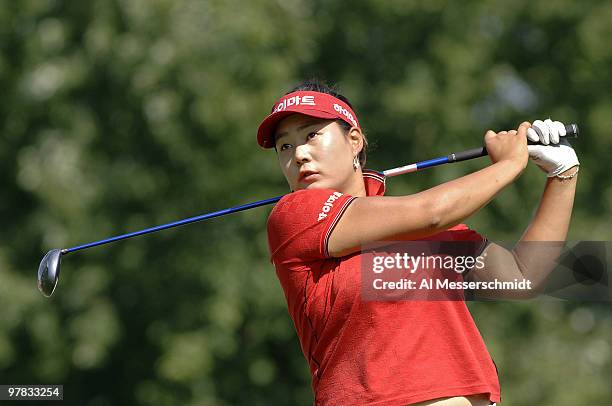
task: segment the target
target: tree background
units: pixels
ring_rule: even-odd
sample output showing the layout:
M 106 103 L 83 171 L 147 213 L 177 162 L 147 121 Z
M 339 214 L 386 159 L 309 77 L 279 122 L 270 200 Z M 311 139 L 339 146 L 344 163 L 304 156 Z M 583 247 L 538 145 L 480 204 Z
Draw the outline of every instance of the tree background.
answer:
M 70 246 L 288 192 L 273 151 L 261 151 L 254 140 L 257 126 L 279 96 L 305 78 L 316 76 L 337 83 L 352 102 L 373 145 L 367 166 L 380 170 L 480 145 L 485 129 L 511 129 L 522 121 L 548 117 L 580 124 L 583 137 L 575 144 L 582 166 L 569 240 L 609 240 L 612 223 L 612 183 L 607 164 L 612 148 L 612 46 L 612 2 L 601 0 L 463 1 L 423 0 L 287 1 L 53 0 L 0 1 L 0 384 L 63 383 L 66 402 L 77 405 L 147 405 L 312 404 L 309 374 L 268 255 L 265 224 L 270 208 L 262 208 L 70 255 L 63 260 L 62 279 L 54 296 L 47 300 L 36 290 L 36 270 L 42 255 L 50 249 Z M 470 309 L 499 368 L 504 405 L 607 404 L 612 398 L 612 314 L 609 303 L 540 301 L 519 303 L 469 303 Z M 546 179 L 532 164 L 519 179 L 467 223 L 492 240 L 517 240 L 533 213 Z M 417 192 L 487 165 L 485 158 L 389 180 L 388 191 L 395 195 Z

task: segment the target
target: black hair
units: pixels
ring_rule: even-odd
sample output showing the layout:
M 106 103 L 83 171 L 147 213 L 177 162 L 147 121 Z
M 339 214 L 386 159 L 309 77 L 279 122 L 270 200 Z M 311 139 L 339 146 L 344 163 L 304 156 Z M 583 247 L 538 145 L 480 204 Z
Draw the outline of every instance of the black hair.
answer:
M 318 79 L 309 79 L 302 82 L 285 94 L 287 94 L 298 91 L 313 91 L 328 94 L 341 100 L 354 110 L 354 109 L 349 100 L 344 95 L 340 94 L 336 86 L 328 84 Z M 364 132 L 362 131 L 364 144 L 358 156 L 360 165 L 362 168 L 365 166 L 368 142 Z M 352 126 L 343 120 L 337 118 L 336 122 L 343 128 L 347 134 L 352 127 Z

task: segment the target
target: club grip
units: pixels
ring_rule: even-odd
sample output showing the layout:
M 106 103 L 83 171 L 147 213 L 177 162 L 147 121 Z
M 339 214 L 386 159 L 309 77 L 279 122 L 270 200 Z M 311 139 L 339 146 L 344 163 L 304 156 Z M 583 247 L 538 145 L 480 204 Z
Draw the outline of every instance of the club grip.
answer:
M 489 155 L 485 147 L 480 147 L 455 153 L 448 155 L 447 158 L 449 163 L 462 161 Z M 578 138 L 579 132 L 579 128 L 577 124 L 573 123 L 565 125 L 566 133 L 565 138 Z M 529 144 L 538 144 L 538 142 L 534 142 L 528 141 Z
M 454 153 L 448 155 L 448 162 L 457 162 L 471 159 L 476 158 L 487 155 L 487 151 L 485 147 L 481 147 Z
M 565 125 L 566 135 L 562 138 L 569 138 L 574 139 L 578 138 L 579 134 L 579 128 L 577 124 L 574 123 Z M 535 145 L 540 144 L 540 142 L 528 140 L 528 144 L 531 145 Z
M 577 124 L 573 123 L 565 125 L 566 133 L 565 137 L 574 138 L 578 138 L 579 134 L 579 128 Z

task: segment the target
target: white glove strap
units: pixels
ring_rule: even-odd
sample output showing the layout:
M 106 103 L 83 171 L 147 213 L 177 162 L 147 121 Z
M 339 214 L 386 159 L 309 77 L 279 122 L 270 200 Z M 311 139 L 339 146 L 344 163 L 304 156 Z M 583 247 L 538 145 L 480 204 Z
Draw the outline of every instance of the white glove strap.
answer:
M 536 145 L 529 145 L 528 148 L 530 157 L 540 168 L 546 172 L 548 177 L 555 177 L 573 167 L 579 165 L 579 162 L 574 150 L 567 144 L 559 144 L 554 146 Z
M 569 175 L 556 175 L 556 178 L 558 178 L 562 180 L 568 180 L 573 178 L 578 174 L 580 167 L 578 166 L 580 165 L 576 166 L 576 170 L 574 172 Z

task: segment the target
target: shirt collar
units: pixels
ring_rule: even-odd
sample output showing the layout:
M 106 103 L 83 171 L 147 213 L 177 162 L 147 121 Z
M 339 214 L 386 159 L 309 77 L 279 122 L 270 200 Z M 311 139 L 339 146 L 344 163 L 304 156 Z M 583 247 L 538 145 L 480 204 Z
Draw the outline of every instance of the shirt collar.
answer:
M 363 171 L 363 176 L 366 192 L 366 196 L 380 196 L 384 195 L 385 191 L 385 182 L 386 178 L 382 173 L 371 170 L 365 169 Z

